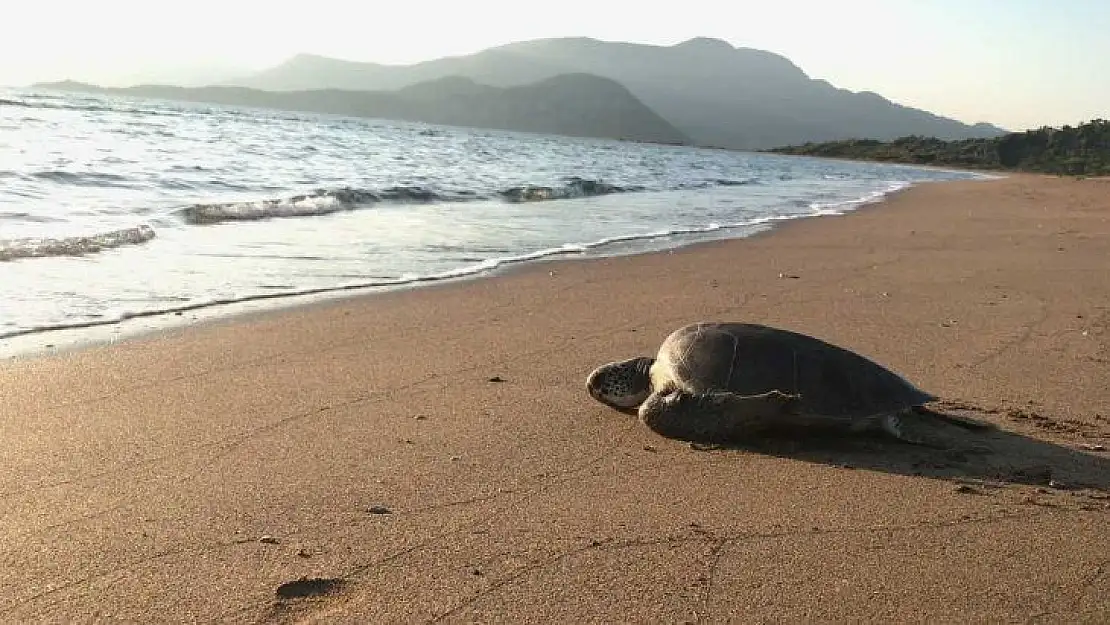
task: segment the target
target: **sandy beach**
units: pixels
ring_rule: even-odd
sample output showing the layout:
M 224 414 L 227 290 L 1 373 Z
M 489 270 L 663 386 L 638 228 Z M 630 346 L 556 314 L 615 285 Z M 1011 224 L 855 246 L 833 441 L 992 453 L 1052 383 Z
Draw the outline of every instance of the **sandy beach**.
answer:
M 1015 176 L 1000 180 L 927 184 L 845 216 L 790 221 L 768 234 L 641 256 L 536 264 L 500 276 L 239 317 L 61 355 L 0 362 L 0 622 L 638 623 L 781 622 L 1109 622 L 1110 613 L 1110 460 L 1110 181 Z M 668 332 L 689 321 L 755 321 L 809 333 L 870 356 L 943 399 L 933 408 L 989 422 L 997 430 L 963 432 L 967 445 L 936 451 L 876 437 L 755 441 L 749 448 L 702 449 L 656 435 L 631 418 L 592 401 L 583 390 L 585 375 L 602 362 L 653 352 Z

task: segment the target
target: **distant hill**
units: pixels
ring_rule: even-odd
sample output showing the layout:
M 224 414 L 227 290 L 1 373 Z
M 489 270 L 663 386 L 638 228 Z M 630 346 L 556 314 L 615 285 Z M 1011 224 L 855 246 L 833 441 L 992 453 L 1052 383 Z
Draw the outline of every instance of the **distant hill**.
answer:
M 1094 120 L 1076 127 L 1044 128 L 992 138 L 948 141 L 917 136 L 903 137 L 890 142 L 870 140 L 851 140 L 775 148 L 769 151 L 773 153 L 970 168 L 1097 176 L 1110 175 L 1110 121 Z
M 812 79 L 785 57 L 766 51 L 735 47 L 717 39 L 697 38 L 672 46 L 662 46 L 604 41 L 588 38 L 555 38 L 514 43 L 467 55 L 402 66 L 350 62 L 310 55 L 299 55 L 280 65 L 237 81 L 238 85 L 271 91 L 335 88 L 353 90 L 392 90 L 457 75 L 493 86 L 508 87 L 540 81 L 565 73 L 587 73 L 615 80 L 699 145 L 744 149 L 760 149 L 784 145 L 854 138 L 892 139 L 910 134 L 950 139 L 999 136 L 1006 131 L 988 124 L 971 125 L 894 103 L 874 93 L 842 90 L 823 80 Z
M 266 91 L 244 87 L 218 86 L 191 88 L 160 85 L 142 85 L 124 88 L 108 88 L 73 82 L 41 83 L 36 88 L 116 94 L 132 96 L 400 120 L 459 126 L 673 144 L 689 143 L 689 138 L 642 103 L 624 87 L 612 80 L 586 74 L 561 74 L 530 84 L 503 88 L 483 85 L 464 77 L 447 77 L 411 85 L 395 91 L 356 91 L 336 89 L 316 89 L 296 91 Z

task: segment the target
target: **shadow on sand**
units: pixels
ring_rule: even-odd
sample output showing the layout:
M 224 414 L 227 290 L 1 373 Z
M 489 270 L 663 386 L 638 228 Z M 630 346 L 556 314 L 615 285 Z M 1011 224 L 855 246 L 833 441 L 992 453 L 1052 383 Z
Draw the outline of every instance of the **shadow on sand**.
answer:
M 1094 441 L 1110 438 L 1110 428 L 1082 422 L 1057 420 L 1037 414 L 1012 410 L 1004 412 L 952 402 L 940 402 L 911 416 L 914 427 L 930 429 L 933 439 L 945 441 L 942 448 L 915 445 L 895 440 L 882 434 L 847 435 L 816 431 L 769 432 L 756 441 L 706 445 L 692 444 L 695 449 L 734 449 L 823 464 L 950 480 L 966 480 L 998 485 L 1015 484 L 1066 489 L 1088 488 L 1110 493 L 1110 451 L 1096 451 Z M 1019 429 L 1071 440 L 1058 442 L 1043 440 L 1012 429 L 1001 429 L 1003 420 Z M 1082 449 L 1085 444 L 1093 449 Z

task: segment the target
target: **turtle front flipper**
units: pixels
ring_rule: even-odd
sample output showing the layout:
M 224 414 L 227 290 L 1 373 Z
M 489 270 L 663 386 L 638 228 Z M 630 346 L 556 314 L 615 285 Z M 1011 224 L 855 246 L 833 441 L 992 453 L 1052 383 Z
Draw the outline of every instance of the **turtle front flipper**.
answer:
M 737 439 L 760 430 L 778 420 L 797 397 L 776 391 L 755 395 L 741 395 L 725 391 L 710 391 L 695 393 L 669 386 L 652 393 L 640 407 L 638 413 L 642 423 L 660 435 L 683 440 L 706 442 L 723 442 Z

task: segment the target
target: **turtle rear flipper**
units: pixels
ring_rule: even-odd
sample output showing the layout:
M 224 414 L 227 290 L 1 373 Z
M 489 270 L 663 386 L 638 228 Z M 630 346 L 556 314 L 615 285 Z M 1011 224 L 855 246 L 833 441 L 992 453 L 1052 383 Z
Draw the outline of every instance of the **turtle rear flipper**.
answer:
M 863 422 L 873 424 L 887 434 L 900 441 L 923 447 L 951 451 L 980 452 L 988 450 L 967 437 L 969 431 L 978 431 L 986 429 L 994 429 L 992 425 L 962 418 L 909 408 L 904 410 L 877 415 Z
M 987 430 L 998 429 L 995 425 L 989 422 L 979 420 L 969 417 L 937 411 L 922 405 L 911 407 L 912 412 L 917 415 L 940 420 L 956 426 L 971 430 Z
M 911 431 L 903 425 L 902 415 L 911 412 L 907 410 L 884 414 L 875 418 L 881 430 L 896 439 L 902 442 L 925 447 L 944 448 L 944 445 L 930 437 L 924 435 L 915 429 Z

